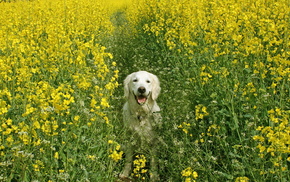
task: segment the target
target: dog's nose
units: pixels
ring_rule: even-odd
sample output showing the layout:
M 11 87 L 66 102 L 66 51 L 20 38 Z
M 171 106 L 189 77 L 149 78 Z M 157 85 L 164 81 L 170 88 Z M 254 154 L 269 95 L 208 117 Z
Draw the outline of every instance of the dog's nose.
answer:
M 145 87 L 142 86 L 138 88 L 138 92 L 142 94 L 146 92 L 146 91 Z

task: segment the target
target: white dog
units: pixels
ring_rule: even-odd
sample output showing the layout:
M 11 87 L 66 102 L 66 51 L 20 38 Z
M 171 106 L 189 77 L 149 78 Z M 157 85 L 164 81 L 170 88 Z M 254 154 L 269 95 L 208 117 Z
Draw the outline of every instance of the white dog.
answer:
M 132 167 L 132 159 L 134 155 L 134 151 L 137 149 L 147 151 L 149 151 L 150 157 L 151 158 L 150 165 L 150 181 L 158 181 L 159 177 L 158 176 L 156 160 L 155 161 L 156 153 L 156 149 L 157 137 L 154 131 L 154 128 L 160 126 L 161 122 L 160 109 L 156 102 L 156 100 L 161 90 L 158 78 L 154 75 L 145 71 L 139 71 L 128 75 L 124 81 L 124 94 L 127 100 L 123 108 L 123 118 L 125 127 L 128 129 L 131 139 L 127 144 L 125 154 L 126 155 L 125 164 L 123 171 L 120 175 L 121 179 L 128 180 Z

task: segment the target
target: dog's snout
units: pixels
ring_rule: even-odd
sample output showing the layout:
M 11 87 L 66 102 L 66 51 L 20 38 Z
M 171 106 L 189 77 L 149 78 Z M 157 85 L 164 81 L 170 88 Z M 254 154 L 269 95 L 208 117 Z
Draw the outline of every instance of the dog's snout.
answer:
M 142 94 L 146 92 L 146 88 L 142 86 L 138 88 L 138 92 Z

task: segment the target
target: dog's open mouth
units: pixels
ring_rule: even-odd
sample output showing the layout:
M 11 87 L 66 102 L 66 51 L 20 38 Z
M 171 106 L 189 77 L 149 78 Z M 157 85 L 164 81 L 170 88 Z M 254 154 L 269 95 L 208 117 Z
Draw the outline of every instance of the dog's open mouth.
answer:
M 135 96 L 136 100 L 139 105 L 143 105 L 147 100 L 147 96 L 139 95 L 140 96 Z

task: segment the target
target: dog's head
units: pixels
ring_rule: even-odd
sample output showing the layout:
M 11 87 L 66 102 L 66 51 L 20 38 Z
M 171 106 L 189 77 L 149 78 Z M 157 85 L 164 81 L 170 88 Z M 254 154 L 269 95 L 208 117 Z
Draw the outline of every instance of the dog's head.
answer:
M 160 85 L 158 78 L 154 75 L 145 71 L 138 71 L 140 72 L 135 72 L 127 76 L 125 80 L 124 81 L 124 94 L 127 99 L 129 99 L 129 97 L 134 97 L 136 101 L 139 105 L 142 105 L 146 103 L 148 99 L 156 100 L 161 90 Z

